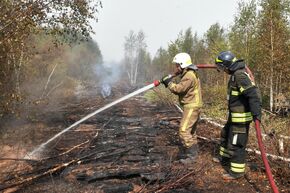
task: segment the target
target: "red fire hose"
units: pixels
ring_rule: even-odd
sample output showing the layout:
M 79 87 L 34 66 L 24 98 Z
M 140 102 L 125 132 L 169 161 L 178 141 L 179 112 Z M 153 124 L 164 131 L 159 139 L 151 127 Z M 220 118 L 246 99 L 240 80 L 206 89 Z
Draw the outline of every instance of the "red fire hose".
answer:
M 274 193 L 279 193 L 279 191 L 277 187 L 273 178 L 273 177 L 270 166 L 269 165 L 266 155 L 264 145 L 262 141 L 261 133 L 260 124 L 259 120 L 255 120 L 255 124 L 256 134 L 258 142 L 259 147 L 264 165 L 266 170 L 266 174 L 272 189 Z M 210 64 L 197 64 L 197 67 L 200 68 L 216 68 L 216 65 Z M 250 69 L 246 66 L 246 71 L 249 75 L 251 80 L 254 81 L 254 77 Z
M 262 158 L 266 171 L 266 174 L 270 183 L 272 189 L 274 193 L 279 193 L 279 191 L 277 187 L 273 178 L 271 170 L 267 159 L 265 151 L 263 142 L 262 141 L 261 131 L 260 126 L 260 122 L 259 120 L 255 120 L 256 135 L 257 137 L 258 143 Z
M 266 174 L 272 189 L 274 193 L 279 193 L 279 191 L 277 187 L 273 178 L 273 177 L 270 166 L 269 165 L 266 155 L 264 145 L 262 141 L 261 133 L 260 124 L 259 120 L 255 120 L 256 135 L 257 137 L 259 147 L 264 165 L 266 170 Z M 197 67 L 200 68 L 216 68 L 216 65 L 210 64 L 197 64 Z M 250 69 L 246 66 L 246 71 L 249 75 L 251 80 L 254 81 L 254 77 Z
M 212 64 L 197 64 L 196 66 L 199 68 L 216 68 L 216 65 Z
M 257 137 L 259 147 L 264 165 L 266 170 L 266 174 L 272 189 L 274 193 L 279 193 L 279 191 L 277 187 L 273 178 L 272 172 L 267 159 L 263 142 L 262 141 L 261 133 L 260 124 L 259 120 L 255 120 L 256 137 Z M 216 68 L 216 65 L 212 64 L 197 64 L 196 66 L 199 68 Z M 246 71 L 249 75 L 251 80 L 254 81 L 254 77 L 250 69 L 246 66 Z M 157 86 L 161 83 L 158 81 L 159 82 L 154 82 L 154 85 Z
M 216 68 L 216 65 L 212 64 L 197 64 L 196 66 L 199 68 Z M 251 80 L 254 82 L 254 77 L 251 71 L 248 67 L 247 65 L 246 67 L 246 71 L 249 75 Z

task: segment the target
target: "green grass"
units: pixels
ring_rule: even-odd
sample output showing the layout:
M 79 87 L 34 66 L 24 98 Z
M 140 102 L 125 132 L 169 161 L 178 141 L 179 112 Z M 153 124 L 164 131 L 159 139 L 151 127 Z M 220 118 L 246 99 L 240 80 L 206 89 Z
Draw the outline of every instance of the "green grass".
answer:
M 147 101 L 154 103 L 163 104 L 167 105 L 178 104 L 178 97 L 170 92 L 168 89 L 163 86 L 158 86 L 160 87 L 157 87 L 152 90 L 147 91 L 144 96 Z

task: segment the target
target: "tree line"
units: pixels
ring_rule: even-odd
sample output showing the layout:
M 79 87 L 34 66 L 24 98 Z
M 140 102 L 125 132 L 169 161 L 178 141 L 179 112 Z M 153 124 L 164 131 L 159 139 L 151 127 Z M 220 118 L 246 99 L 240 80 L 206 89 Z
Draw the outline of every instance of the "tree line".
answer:
M 102 7 L 101 2 L 92 0 L 78 1 L 65 1 L 43 0 L 28 1 L 18 0 L 2 0 L 0 6 L 0 99 L 0 118 L 17 115 L 17 108 L 27 102 L 36 101 L 51 95 L 57 88 L 66 84 L 70 84 L 71 80 L 86 80 L 93 76 L 93 64 L 102 63 L 102 55 L 97 43 L 90 38 L 90 34 L 93 33 L 90 23 L 91 20 L 97 20 L 96 12 Z
M 197 33 L 193 33 L 191 27 L 185 30 L 180 32 L 175 40 L 170 42 L 167 48 L 160 47 L 155 56 L 151 57 L 146 48 L 145 33 L 141 31 L 137 33 L 131 31 L 125 40 L 125 55 L 123 63 L 128 65 L 128 77 L 138 76 L 140 82 L 153 80 L 171 71 L 173 67 L 171 63 L 173 56 L 179 52 L 186 52 L 190 54 L 194 64 L 212 63 L 219 52 L 226 50 L 230 50 L 240 59 L 244 59 L 246 63 L 252 70 L 256 78 L 256 83 L 260 88 L 263 98 L 263 105 L 270 110 L 274 110 L 274 98 L 279 95 L 282 95 L 289 100 L 290 96 L 290 85 L 289 85 L 290 71 L 290 2 L 286 0 L 253 0 L 249 2 L 241 1 L 238 5 L 238 9 L 233 23 L 229 28 L 225 28 L 218 23 L 211 25 L 207 31 L 200 37 Z M 201 77 L 205 87 L 217 86 L 226 84 L 225 77 L 221 74 L 211 71 L 201 72 Z M 136 84 L 136 80 L 130 82 Z M 139 71 L 139 74 L 135 74 Z
M 18 106 L 30 101 L 46 98 L 59 91 L 61 87 L 69 86 L 75 81 L 89 81 L 98 79 L 94 73 L 95 65 L 104 63 L 98 44 L 89 36 L 93 32 L 89 21 L 98 19 L 96 14 L 102 7 L 101 1 L 88 0 L 80 1 L 65 1 L 43 0 L 27 1 L 17 0 L 2 0 L 0 6 L 0 118 L 7 115 L 16 115 Z M 218 23 L 211 25 L 207 31 L 200 36 L 190 28 L 180 31 L 176 39 L 169 42 L 166 48 L 160 47 L 153 57 L 147 52 L 146 36 L 144 31 L 135 32 L 131 30 L 126 38 L 125 36 L 123 67 L 125 74 L 132 85 L 139 83 L 150 82 L 173 70 L 172 59 L 177 52 L 186 52 L 190 54 L 195 64 L 206 63 L 213 63 L 215 57 L 221 50 L 231 50 L 239 58 L 243 58 L 255 74 L 256 81 L 262 92 L 264 99 L 264 106 L 273 111 L 274 98 L 280 94 L 289 99 L 290 95 L 289 86 L 290 40 L 290 7 L 289 0 L 253 0 L 247 3 L 241 1 L 232 25 L 227 29 Z M 200 74 L 205 87 L 211 87 L 225 84 L 226 77 L 213 71 L 202 71 Z

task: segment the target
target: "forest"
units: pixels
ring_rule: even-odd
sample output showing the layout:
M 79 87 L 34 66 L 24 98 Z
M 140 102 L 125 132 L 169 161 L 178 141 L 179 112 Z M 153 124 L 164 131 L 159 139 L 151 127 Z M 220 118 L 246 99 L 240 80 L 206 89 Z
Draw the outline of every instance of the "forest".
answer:
M 27 104 L 50 98 L 57 94 L 63 95 L 64 88 L 71 89 L 79 83 L 84 84 L 90 80 L 99 81 L 97 75 L 94 71 L 95 66 L 102 66 L 102 55 L 97 43 L 89 36 L 92 31 L 89 21 L 91 19 L 97 19 L 94 12 L 102 7 L 101 2 L 83 1 L 76 3 L 67 2 L 37 1 L 33 2 L 4 0 L 1 6 L 1 45 L 1 77 L 1 118 L 12 116 L 19 116 L 18 110 Z M 144 83 L 160 77 L 172 70 L 171 60 L 177 52 L 186 52 L 190 54 L 195 64 L 212 64 L 218 52 L 225 50 L 231 50 L 240 59 L 244 59 L 246 63 L 252 70 L 263 97 L 263 107 L 272 112 L 284 111 L 276 104 L 282 101 L 289 101 L 289 48 L 289 0 L 265 0 L 258 2 L 254 0 L 248 3 L 240 2 L 233 24 L 227 30 L 217 22 L 211 25 L 205 34 L 198 34 L 192 31 L 191 26 L 186 29 L 181 29 L 175 40 L 171 40 L 166 48 L 160 47 L 153 57 L 146 49 L 146 32 L 140 30 L 139 32 L 130 31 L 124 40 L 124 58 L 122 62 L 122 70 L 131 85 L 138 83 Z M 210 87 L 224 87 L 224 76 L 215 72 L 201 72 L 205 88 Z
M 75 1 L 36 0 L 32 1 L 18 0 L 2 0 L 0 6 L 0 128 L 0 141 L 5 134 L 9 127 L 8 123 L 24 120 L 31 123 L 37 119 L 37 114 L 43 109 L 53 109 L 69 100 L 75 98 L 80 88 L 87 88 L 100 87 L 106 82 L 113 86 L 118 81 L 126 82 L 133 89 L 139 88 L 174 71 L 172 59 L 178 52 L 185 52 L 190 54 L 194 64 L 214 64 L 214 60 L 219 52 L 230 49 L 239 59 L 243 59 L 254 75 L 256 84 L 261 92 L 262 100 L 264 132 L 277 135 L 290 136 L 290 122 L 289 118 L 290 104 L 290 0 L 252 0 L 248 2 L 240 1 L 232 25 L 226 28 L 218 23 L 213 23 L 204 34 L 196 34 L 189 25 L 187 29 L 181 29 L 174 39 L 169 41 L 167 47 L 160 47 L 153 56 L 147 51 L 146 31 L 128 31 L 128 35 L 124 39 L 124 49 L 123 58 L 115 69 L 106 66 L 98 42 L 92 39 L 93 30 L 90 21 L 97 21 L 101 14 L 96 14 L 103 8 L 102 1 L 89 0 Z M 228 76 L 221 72 L 211 69 L 200 69 L 199 73 L 202 83 L 202 91 L 205 104 L 203 112 L 206 116 L 222 119 L 226 119 L 226 91 Z M 160 104 L 174 105 L 177 99 L 167 91 L 164 87 L 160 87 L 146 93 L 145 96 L 148 101 Z

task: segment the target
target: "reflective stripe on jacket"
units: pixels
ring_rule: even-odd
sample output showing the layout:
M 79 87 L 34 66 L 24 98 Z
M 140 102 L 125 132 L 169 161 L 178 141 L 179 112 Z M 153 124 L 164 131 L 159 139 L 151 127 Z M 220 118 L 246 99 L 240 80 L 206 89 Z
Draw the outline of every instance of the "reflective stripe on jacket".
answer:
M 179 96 L 179 100 L 180 104 L 184 107 L 193 108 L 198 108 L 202 107 L 203 103 L 202 102 L 201 90 L 200 81 L 195 71 L 193 70 L 185 69 L 181 76 L 181 78 L 180 82 L 176 84 L 176 83 L 171 82 L 168 87 L 171 92 Z
M 245 70 L 246 69 L 239 69 L 233 73 L 230 78 L 228 85 L 228 103 L 230 114 L 229 113 L 230 119 L 230 121 L 234 123 L 248 123 L 252 121 L 253 119 L 253 113 L 254 111 L 255 115 L 259 114 L 261 110 L 260 108 L 261 104 L 259 99 L 255 98 L 258 98 L 257 91 L 258 93 L 257 89 L 255 85 L 251 80 Z M 251 103 L 250 100 L 255 101 L 254 103 Z M 252 91 L 250 92 L 247 91 Z

